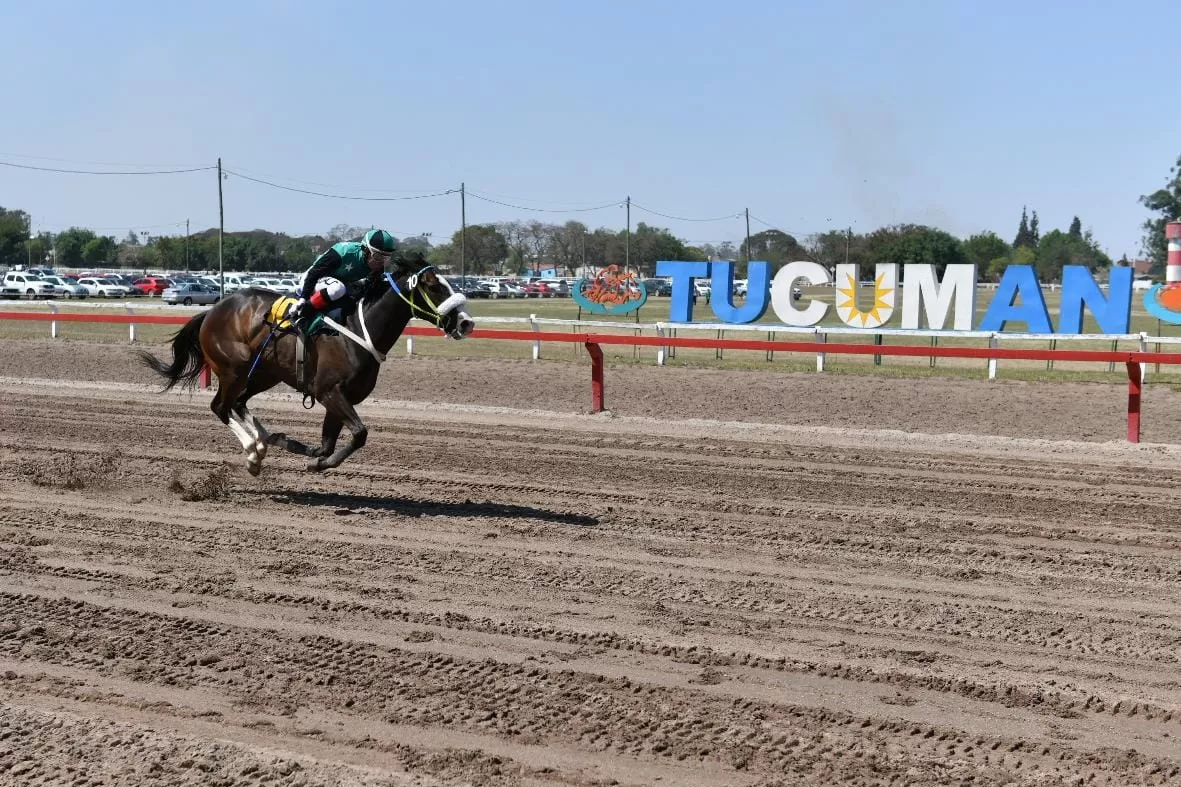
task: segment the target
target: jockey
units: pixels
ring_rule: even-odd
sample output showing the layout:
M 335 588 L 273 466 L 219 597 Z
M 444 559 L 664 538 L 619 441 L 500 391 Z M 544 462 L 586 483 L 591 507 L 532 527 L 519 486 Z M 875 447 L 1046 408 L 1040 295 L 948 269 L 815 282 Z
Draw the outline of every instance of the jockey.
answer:
M 348 285 L 365 279 L 372 273 L 381 272 L 397 250 L 397 244 L 392 235 L 384 230 L 374 229 L 366 233 L 362 241 L 338 242 L 317 258 L 304 275 L 299 299 L 292 313 L 292 318 L 296 325 L 306 333 L 318 313 L 325 310 L 346 293 Z M 338 280 L 318 287 L 318 282 L 326 276 Z

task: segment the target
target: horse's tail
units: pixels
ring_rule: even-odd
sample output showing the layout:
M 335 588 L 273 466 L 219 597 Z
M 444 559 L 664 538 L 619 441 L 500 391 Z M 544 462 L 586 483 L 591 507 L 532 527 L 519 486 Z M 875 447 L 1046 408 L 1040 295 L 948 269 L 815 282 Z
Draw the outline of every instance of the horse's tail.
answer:
M 199 341 L 199 332 L 208 312 L 204 311 L 195 316 L 177 331 L 172 338 L 173 360 L 171 364 L 165 363 L 144 350 L 139 350 L 138 355 L 143 363 L 168 380 L 163 390 L 167 391 L 179 383 L 184 387 L 193 387 L 205 363 L 205 359 Z

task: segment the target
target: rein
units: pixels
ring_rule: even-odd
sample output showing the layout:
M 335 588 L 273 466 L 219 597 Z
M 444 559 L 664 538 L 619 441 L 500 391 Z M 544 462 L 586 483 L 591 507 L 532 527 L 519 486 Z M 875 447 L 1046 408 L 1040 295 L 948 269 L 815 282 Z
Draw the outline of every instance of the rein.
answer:
M 412 316 L 419 316 L 441 328 L 443 316 L 439 305 L 435 304 L 428 293 L 419 286 L 419 276 L 434 267 L 429 265 L 408 276 L 406 284 L 410 294 L 409 298 L 399 287 L 394 277 L 388 272 L 384 272 L 384 276 L 394 293 L 410 307 Z M 363 338 L 326 315 L 322 315 L 322 320 L 343 335 L 349 338 L 368 352 L 380 363 L 386 360 L 387 355 L 376 349 L 371 340 L 365 317 L 365 309 L 363 304 L 358 305 L 358 317 L 362 330 Z M 416 302 L 415 295 L 421 295 L 430 306 L 429 310 Z

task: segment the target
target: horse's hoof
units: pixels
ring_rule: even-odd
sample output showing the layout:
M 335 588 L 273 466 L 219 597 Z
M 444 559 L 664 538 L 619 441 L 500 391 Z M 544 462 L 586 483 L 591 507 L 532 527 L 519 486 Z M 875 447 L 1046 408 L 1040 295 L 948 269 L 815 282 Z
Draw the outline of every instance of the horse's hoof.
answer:
M 247 468 L 248 472 L 253 476 L 258 476 L 261 471 L 261 463 L 248 463 Z
M 323 463 L 322 458 L 317 458 L 310 461 L 307 465 L 307 469 L 312 472 L 320 472 L 323 468 Z

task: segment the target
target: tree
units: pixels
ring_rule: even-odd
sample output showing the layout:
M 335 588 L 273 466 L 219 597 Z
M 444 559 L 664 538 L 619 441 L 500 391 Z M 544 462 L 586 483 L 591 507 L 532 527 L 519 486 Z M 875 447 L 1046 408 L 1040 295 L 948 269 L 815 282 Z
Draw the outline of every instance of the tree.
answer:
M 962 241 L 944 231 L 921 225 L 904 224 L 879 229 L 870 235 L 868 241 L 871 248 L 870 256 L 875 263 L 894 263 L 900 265 L 922 263 L 936 265 L 937 275 L 943 276 L 946 265 L 966 262 Z
M 5 209 L 0 206 L 0 266 L 10 267 L 18 264 L 27 263 L 29 250 L 26 244 L 29 240 L 31 219 L 26 212 L 19 210 Z
M 1056 281 L 1061 279 L 1063 267 L 1067 265 L 1082 265 L 1093 271 L 1111 267 L 1112 260 L 1091 240 L 1089 233 L 1078 237 L 1054 229 L 1041 239 L 1037 253 L 1036 265 L 1039 281 Z
M 1081 222 L 1078 216 L 1074 216 L 1070 225 L 1068 233 L 1071 237 L 1078 238 L 1082 238 L 1082 231 Z
M 1032 241 L 1031 246 L 1035 248 L 1037 247 L 1040 241 L 1039 220 L 1036 210 L 1034 210 L 1031 217 L 1029 227 L 1030 236 Z
M 835 273 L 835 266 L 846 262 L 864 267 L 872 262 L 869 255 L 870 244 L 867 236 L 853 233 L 849 230 L 834 230 L 809 236 L 806 243 L 808 255 L 805 259 L 817 261 L 828 269 L 830 276 Z
M 746 262 L 750 260 L 770 262 L 773 270 L 791 261 L 809 259 L 809 253 L 793 236 L 776 229 L 768 229 L 751 236 L 749 240 L 749 250 L 745 239 L 740 246 L 741 261 L 736 267 L 739 271 L 735 274 L 741 277 L 746 277 Z
M 991 231 L 974 235 L 962 243 L 965 261 L 976 265 L 979 272 L 985 274 L 989 271 L 994 260 L 1008 258 L 1012 251 L 1008 244 Z
M 58 234 L 55 240 L 55 264 L 67 267 L 82 267 L 84 262 L 83 249 L 98 236 L 91 230 L 83 228 L 72 227 Z
M 1037 249 L 1037 239 L 1034 232 L 1031 228 L 1026 208 L 1023 205 L 1023 209 L 1017 234 L 1012 245 L 1014 249 L 1025 247 Z
M 371 228 L 350 225 L 346 223 L 342 223 L 332 227 L 327 236 L 327 240 L 332 244 L 343 241 L 354 241 L 361 240 L 365 234 Z
M 1148 210 L 1156 214 L 1155 218 L 1148 219 L 1141 225 L 1144 232 L 1142 240 L 1142 251 L 1153 261 L 1152 272 L 1159 274 L 1163 273 L 1167 257 L 1167 246 L 1164 232 L 1166 223 L 1181 220 L 1181 156 L 1169 171 L 1170 176 L 1164 188 L 1159 189 L 1151 194 L 1141 196 L 1140 201 Z
M 509 246 L 504 236 L 493 224 L 469 225 L 464 243 L 464 262 L 465 272 L 477 275 L 498 272 L 509 256 Z M 454 271 L 458 271 L 459 249 L 462 238 L 462 230 L 457 230 L 453 235 L 449 245 L 451 248 L 449 256 L 455 258 L 450 267 Z
M 81 250 L 82 259 L 90 266 L 96 266 L 112 264 L 115 260 L 117 251 L 117 245 L 113 237 L 105 236 L 96 236 L 84 244 Z
M 131 246 L 139 246 L 140 242 L 134 230 L 129 230 L 127 238 L 122 242 L 126 245 Z

